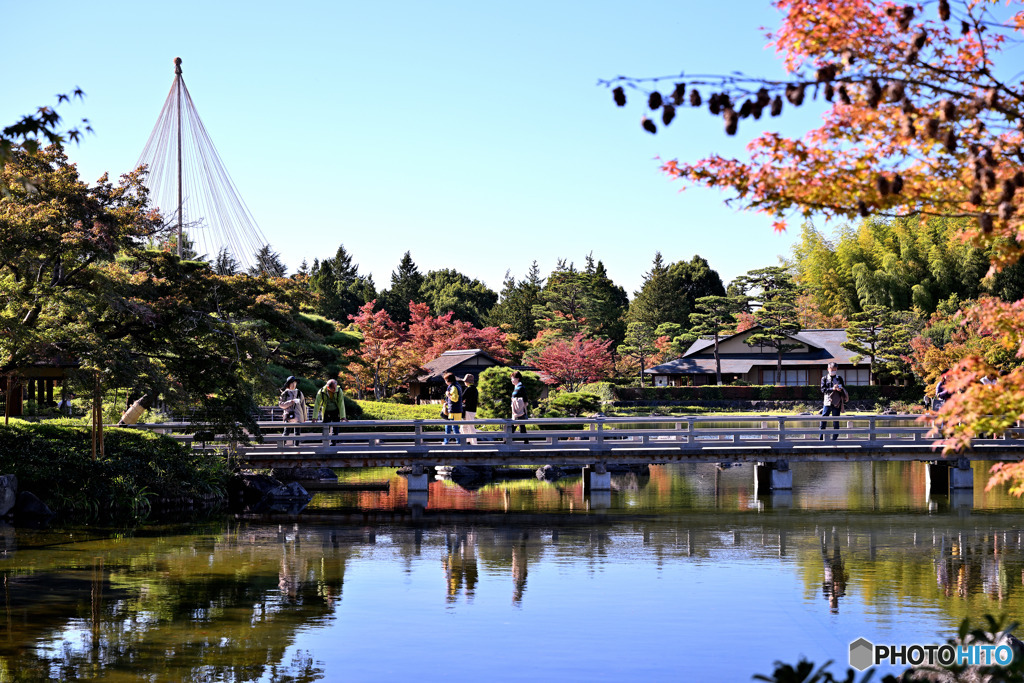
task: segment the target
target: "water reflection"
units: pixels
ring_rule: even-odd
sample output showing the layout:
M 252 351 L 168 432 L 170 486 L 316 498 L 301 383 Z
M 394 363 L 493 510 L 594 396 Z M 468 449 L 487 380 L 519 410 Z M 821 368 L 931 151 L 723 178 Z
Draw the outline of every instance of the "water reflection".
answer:
M 849 577 L 842 556 L 839 537 L 834 527 L 829 534 L 822 534 L 821 541 L 821 551 L 824 574 L 822 589 L 824 595 L 828 601 L 831 612 L 835 615 L 839 610 L 839 599 L 846 595 L 846 584 Z M 830 553 L 828 546 L 828 538 L 830 534 L 832 542 L 832 549 Z
M 410 511 L 401 490 L 334 494 L 315 501 L 309 512 L 283 523 L 267 518 L 234 518 L 199 527 L 162 527 L 126 536 L 83 530 L 5 532 L 0 565 L 5 587 L 5 617 L 0 628 L 0 680 L 137 680 L 143 670 L 154 680 L 375 680 L 424 676 L 423 661 L 454 648 L 471 653 L 445 665 L 451 680 L 571 677 L 617 678 L 667 679 L 714 671 L 723 680 L 747 680 L 777 659 L 842 659 L 848 642 L 862 636 L 881 642 L 928 642 L 950 635 L 964 616 L 998 611 L 1024 617 L 1024 551 L 1018 501 L 979 492 L 988 509 L 952 510 L 905 478 L 914 469 L 897 463 L 873 469 L 836 466 L 796 473 L 792 505 L 774 507 L 752 496 L 751 468 L 652 468 L 649 476 L 615 476 L 607 507 L 591 506 L 578 481 L 494 483 L 469 493 L 442 480 L 432 484 L 427 504 Z M 736 625 L 744 631 L 774 634 L 771 639 L 750 638 L 742 658 L 721 634 Z M 644 650 L 664 653 L 638 662 L 620 654 Z M 587 665 L 565 657 L 566 652 L 587 652 Z M 836 486 L 849 496 L 849 507 L 838 507 Z M 684 640 L 699 656 L 675 654 Z

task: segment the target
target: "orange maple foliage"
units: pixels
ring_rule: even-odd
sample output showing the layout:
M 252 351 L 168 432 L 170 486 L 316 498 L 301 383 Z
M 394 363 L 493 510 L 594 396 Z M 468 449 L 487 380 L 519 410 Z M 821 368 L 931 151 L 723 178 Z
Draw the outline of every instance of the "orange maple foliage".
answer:
M 692 163 L 671 160 L 662 165 L 665 173 L 693 184 L 734 190 L 733 204 L 772 214 L 776 230 L 783 229 L 788 215 L 852 218 L 871 214 L 896 217 L 914 214 L 972 216 L 978 221 L 967 236 L 1000 247 L 1000 264 L 1020 257 L 1024 236 L 1020 213 L 1024 185 L 1021 104 L 1024 99 L 1022 84 L 1001 79 L 997 60 L 1003 49 L 1024 36 L 1024 9 L 1001 21 L 993 13 L 1002 3 L 974 0 L 959 4 L 946 22 L 922 6 L 855 0 L 776 0 L 773 4 L 785 15 L 781 27 L 769 36 L 795 78 L 787 83 L 733 76 L 690 82 L 692 96 L 695 86 L 715 86 L 711 111 L 725 120 L 727 132 L 734 133 L 740 120 L 782 106 L 800 106 L 806 97 L 822 95 L 830 103 L 820 127 L 795 140 L 767 131 L 749 143 L 747 161 L 714 156 Z M 664 107 L 681 106 L 683 98 L 661 98 Z
M 775 230 L 785 229 L 787 218 L 819 216 L 842 219 L 870 216 L 956 216 L 973 218 L 961 237 L 994 250 L 993 269 L 1002 267 L 1024 256 L 1024 86 L 1014 48 L 1024 36 L 1024 2 L 987 0 L 907 4 L 861 0 L 773 0 L 783 17 L 780 27 L 768 36 L 792 76 L 780 82 L 737 74 L 673 79 L 675 89 L 667 96 L 644 86 L 664 79 L 614 78 L 616 104 L 626 105 L 622 84 L 647 92 L 649 109 L 660 110 L 666 127 L 689 104 L 721 117 L 729 135 L 766 113 L 776 116 L 819 96 L 827 103 L 821 125 L 795 140 L 768 130 L 749 143 L 744 160 L 715 155 L 692 163 L 672 159 L 662 164 L 663 172 L 688 184 L 732 190 L 731 205 L 769 213 Z M 948 452 L 966 448 L 974 435 L 1002 433 L 1024 417 L 1024 304 L 985 300 L 964 313 L 985 343 L 1010 350 L 1017 360 L 993 385 L 978 381 L 996 370 L 985 355 L 966 345 L 948 358 L 947 385 L 955 394 L 940 411 L 942 444 Z M 1013 480 L 1013 493 L 1024 494 L 1024 463 L 999 467 L 989 485 Z M 657 124 L 645 117 L 644 130 L 657 133 Z

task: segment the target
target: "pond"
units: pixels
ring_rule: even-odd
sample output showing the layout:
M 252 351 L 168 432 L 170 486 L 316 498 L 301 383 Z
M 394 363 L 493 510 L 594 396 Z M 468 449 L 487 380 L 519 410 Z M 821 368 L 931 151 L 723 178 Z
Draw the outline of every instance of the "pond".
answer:
M 795 464 L 793 493 L 755 497 L 751 466 L 680 465 L 651 467 L 649 473 L 613 475 L 611 494 L 584 494 L 579 477 L 550 482 L 515 480 L 466 489 L 444 479 L 432 483 L 427 499 L 408 500 L 403 480 L 387 469 L 343 472 L 346 482 L 390 482 L 390 490 L 320 493 L 298 517 L 225 517 L 201 523 L 152 526 L 130 532 L 83 528 L 2 530 L 5 615 L 0 631 L 0 680 L 211 681 L 555 680 L 749 681 L 755 673 L 770 674 L 773 661 L 836 660 L 835 673 L 845 672 L 849 643 L 862 636 L 875 643 L 942 643 L 965 617 L 997 612 L 1024 618 L 1022 504 L 1003 492 L 984 492 L 986 466 L 975 463 L 975 490 L 956 497 L 929 495 L 920 463 Z

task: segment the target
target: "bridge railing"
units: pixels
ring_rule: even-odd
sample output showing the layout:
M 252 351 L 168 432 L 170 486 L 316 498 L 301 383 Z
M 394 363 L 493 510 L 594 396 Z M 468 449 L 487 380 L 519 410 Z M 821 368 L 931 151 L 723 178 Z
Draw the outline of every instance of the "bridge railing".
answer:
M 586 450 L 664 448 L 706 449 L 732 447 L 783 447 L 820 446 L 822 440 L 844 446 L 907 445 L 926 445 L 932 442 L 930 424 L 920 422 L 917 415 L 859 415 L 822 418 L 818 415 L 702 416 L 543 418 L 525 420 L 477 419 L 470 423 L 430 420 L 355 421 L 336 423 L 285 423 L 278 421 L 258 422 L 262 439 L 245 446 L 245 451 L 325 451 L 410 449 L 421 450 L 457 446 L 463 450 Z M 138 428 L 167 434 L 198 448 L 222 447 L 227 443 L 222 435 L 206 434 L 195 423 L 178 422 L 134 425 Z M 1024 439 L 1024 428 L 1015 428 L 993 444 Z M 444 427 L 475 425 L 476 433 L 444 434 Z M 515 431 L 519 425 L 527 425 L 527 433 Z M 839 430 L 833 429 L 833 422 L 839 422 Z

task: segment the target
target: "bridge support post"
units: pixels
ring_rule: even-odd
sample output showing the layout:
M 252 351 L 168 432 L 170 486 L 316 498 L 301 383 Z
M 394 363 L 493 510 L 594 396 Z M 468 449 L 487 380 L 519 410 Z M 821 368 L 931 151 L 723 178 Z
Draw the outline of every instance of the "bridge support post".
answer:
M 583 467 L 583 476 L 584 494 L 593 491 L 611 491 L 611 484 L 610 475 L 603 462 L 592 466 L 588 465 Z
M 793 487 L 792 472 L 789 468 L 788 461 L 781 460 L 773 462 L 760 462 L 755 464 L 755 495 L 759 492 L 786 491 L 791 491 Z
M 945 494 L 955 491 L 968 489 L 973 490 L 974 483 L 973 478 L 973 471 L 969 461 L 965 458 L 961 458 L 954 464 L 943 462 L 932 462 L 927 464 L 926 482 L 929 493 L 940 494 Z
M 965 458 L 960 458 L 957 463 L 956 467 L 950 467 L 950 490 L 973 489 L 974 484 L 973 471 L 969 461 Z
M 428 491 L 428 486 L 429 482 L 428 475 L 422 465 L 413 465 L 409 474 L 405 475 L 407 482 L 407 490 L 409 493 L 416 492 L 424 492 Z

